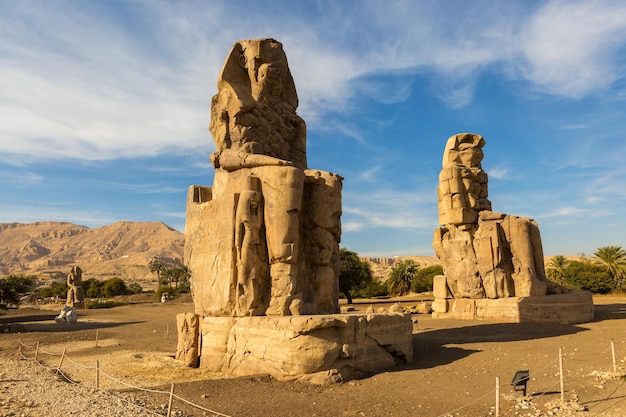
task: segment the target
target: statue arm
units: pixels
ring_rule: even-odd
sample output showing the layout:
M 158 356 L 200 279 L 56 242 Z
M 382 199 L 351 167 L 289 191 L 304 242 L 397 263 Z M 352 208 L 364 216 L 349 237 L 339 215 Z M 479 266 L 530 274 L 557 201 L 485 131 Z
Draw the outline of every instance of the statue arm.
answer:
M 219 166 L 227 171 L 234 171 L 243 168 L 252 168 L 262 166 L 294 166 L 290 161 L 284 160 L 266 155 L 241 152 L 233 149 L 224 149 L 219 156 Z

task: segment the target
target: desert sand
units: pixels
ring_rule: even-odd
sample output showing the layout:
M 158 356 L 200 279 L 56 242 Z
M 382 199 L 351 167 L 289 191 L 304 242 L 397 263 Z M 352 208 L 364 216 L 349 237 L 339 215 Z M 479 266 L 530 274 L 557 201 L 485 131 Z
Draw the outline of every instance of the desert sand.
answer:
M 173 382 L 177 395 L 205 408 L 230 416 L 494 416 L 496 377 L 500 378 L 500 416 L 569 415 L 592 416 L 626 416 L 626 386 L 619 376 L 626 373 L 626 297 L 604 296 L 594 298 L 595 318 L 593 322 L 577 325 L 531 324 L 503 324 L 474 321 L 436 320 L 425 314 L 414 314 L 414 362 L 391 370 L 338 384 L 322 386 L 293 382 L 278 382 L 266 376 L 234 378 L 185 367 L 172 358 L 176 350 L 175 317 L 177 313 L 194 311 L 190 300 L 161 303 L 146 302 L 109 309 L 81 310 L 77 324 L 56 324 L 53 320 L 58 306 L 20 308 L 0 315 L 0 324 L 19 323 L 21 333 L 3 333 L 0 337 L 0 362 L 5 367 L 19 360 L 18 349 L 21 339 L 25 356 L 32 357 L 36 343 L 46 352 L 58 354 L 65 349 L 68 358 L 61 367 L 70 377 L 91 389 L 95 384 L 95 364 L 98 360 L 102 371 L 116 379 L 100 376 L 101 388 L 116 394 L 131 392 L 133 400 L 163 412 L 168 402 L 168 395 L 134 390 L 115 381 L 134 386 L 169 391 Z M 9 415 L 16 403 L 7 400 L 20 388 L 20 382 L 1 380 L 0 415 Z M 559 347 L 563 350 L 564 398 L 571 405 L 585 407 L 587 411 L 553 410 L 561 397 L 559 374 Z M 522 368 L 530 371 L 527 397 L 523 398 L 509 385 L 514 373 Z M 175 400 L 174 405 L 180 415 L 215 415 Z M 397 300 L 358 300 L 354 307 L 364 311 L 371 305 L 384 306 Z M 41 398 L 33 398 L 26 415 L 44 415 Z M 58 366 L 59 356 L 39 354 L 39 360 L 52 367 Z M 413 296 L 399 300 L 408 307 L 420 301 Z M 614 340 L 617 373 L 613 373 L 611 340 Z M 38 373 L 26 372 L 22 379 L 37 378 Z M 54 410 L 47 410 L 45 416 L 55 416 Z

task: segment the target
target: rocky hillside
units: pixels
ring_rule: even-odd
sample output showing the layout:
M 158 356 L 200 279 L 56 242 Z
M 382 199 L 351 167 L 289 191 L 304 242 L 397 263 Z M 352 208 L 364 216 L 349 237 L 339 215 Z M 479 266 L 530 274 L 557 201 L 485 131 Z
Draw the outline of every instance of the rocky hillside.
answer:
M 364 257 L 360 259 L 369 262 L 374 277 L 382 281 L 386 281 L 392 269 L 399 263 L 405 260 L 412 260 L 419 264 L 421 268 L 433 265 L 441 264 L 436 256 L 420 256 L 414 257 L 409 257 L 377 258 L 368 258 Z
M 135 280 L 155 280 L 155 275 L 149 271 L 149 262 L 156 257 L 166 266 L 182 266 L 184 241 L 184 235 L 160 222 L 128 222 L 124 221 L 93 229 L 69 223 L 59 222 L 40 222 L 28 224 L 12 223 L 0 223 L 0 276 L 14 273 L 19 274 L 38 275 L 42 278 L 65 277 L 73 265 L 79 265 L 83 270 L 84 279 L 93 278 L 104 279 L 115 276 Z
M 78 265 L 82 268 L 85 279 L 92 278 L 104 279 L 115 276 L 131 280 L 152 281 L 156 279 L 155 274 L 149 271 L 149 262 L 156 257 L 167 266 L 182 266 L 183 259 L 184 235 L 160 222 L 120 222 L 94 229 L 69 223 L 59 222 L 39 222 L 29 224 L 13 223 L 0 223 L 0 276 L 14 274 L 39 275 L 42 279 L 51 278 L 64 279 L 73 265 Z M 384 281 L 393 267 L 403 260 L 412 259 L 423 267 L 439 263 L 436 257 L 361 258 L 370 264 L 375 277 Z

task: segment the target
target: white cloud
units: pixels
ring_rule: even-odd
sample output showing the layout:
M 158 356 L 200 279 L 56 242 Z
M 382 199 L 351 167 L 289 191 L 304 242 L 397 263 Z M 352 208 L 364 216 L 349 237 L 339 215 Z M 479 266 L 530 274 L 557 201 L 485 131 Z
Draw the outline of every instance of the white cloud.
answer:
M 506 178 L 509 172 L 509 168 L 504 166 L 497 166 L 499 167 L 495 167 L 488 170 L 488 177 L 496 179 L 502 179 Z
M 520 36 L 520 51 L 525 62 L 520 67 L 521 73 L 539 89 L 548 93 L 566 97 L 578 98 L 610 85 L 623 76 L 624 50 L 626 43 L 626 3 L 611 1 L 557 1 L 548 2 L 538 10 L 523 29 Z
M 343 197 L 343 207 L 342 224 L 347 224 L 353 230 L 359 230 L 360 225 L 370 228 L 428 229 L 436 226 L 437 222 L 436 218 L 437 214 L 436 202 L 430 192 L 412 193 L 389 189 L 380 189 L 376 190 L 370 190 L 365 194 L 354 193 L 344 190 Z
M 359 90 L 384 103 L 397 103 L 411 95 L 405 75 L 417 73 L 433 75 L 433 92 L 450 108 L 461 108 L 472 103 L 476 82 L 484 71 L 501 71 L 525 79 L 539 91 L 566 97 L 580 97 L 606 87 L 622 77 L 624 46 L 626 42 L 626 4 L 608 1 L 588 2 L 549 1 L 533 11 L 525 2 L 496 4 L 480 2 L 462 4 L 370 1 L 363 5 L 319 1 L 313 11 L 310 4 L 293 4 L 277 13 L 270 8 L 248 5 L 243 15 L 241 3 L 122 2 L 118 4 L 78 2 L 65 2 L 62 9 L 50 3 L 25 1 L 6 3 L 0 16 L 0 113 L 4 115 L 0 131 L 0 155 L 10 160 L 12 154 L 34 159 L 45 158 L 111 159 L 122 156 L 145 156 L 169 152 L 173 149 L 213 148 L 208 132 L 210 96 L 215 92 L 215 80 L 230 47 L 236 39 L 273 35 L 284 44 L 301 100 L 300 113 L 312 129 L 329 122 L 323 114 L 350 110 L 351 100 Z M 132 25 L 118 19 L 122 14 Z

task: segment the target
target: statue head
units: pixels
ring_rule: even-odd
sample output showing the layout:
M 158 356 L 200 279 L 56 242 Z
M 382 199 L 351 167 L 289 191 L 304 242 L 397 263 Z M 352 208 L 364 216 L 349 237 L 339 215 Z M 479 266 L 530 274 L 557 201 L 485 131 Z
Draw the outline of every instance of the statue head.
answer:
M 462 133 L 450 137 L 446 144 L 442 165 L 444 168 L 452 166 L 462 166 L 466 168 L 478 168 L 482 169 L 481 164 L 483 157 L 482 147 L 487 143 L 481 135 L 470 133 Z

